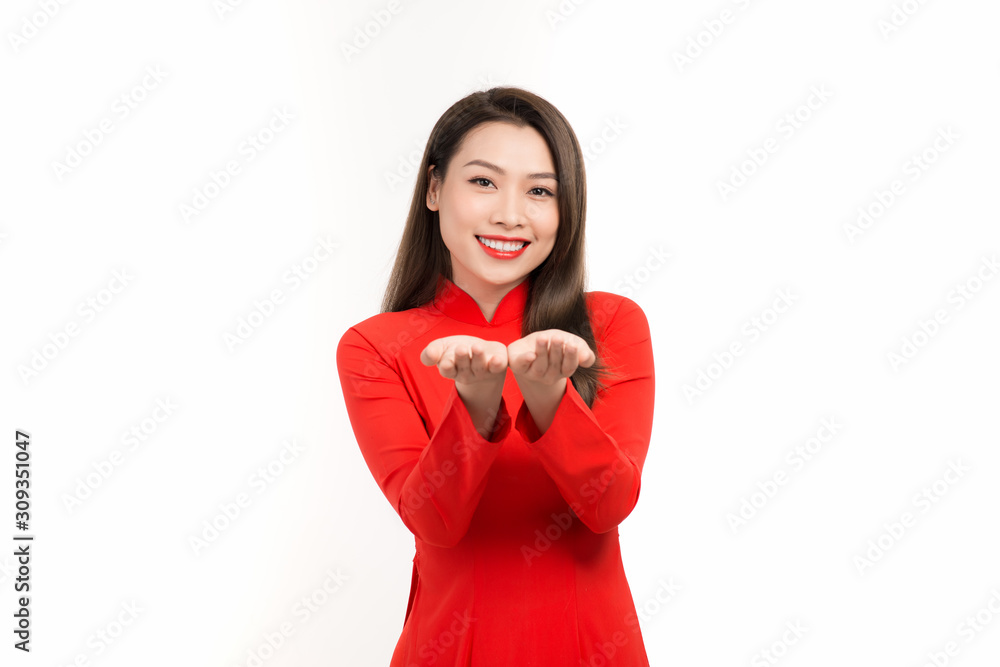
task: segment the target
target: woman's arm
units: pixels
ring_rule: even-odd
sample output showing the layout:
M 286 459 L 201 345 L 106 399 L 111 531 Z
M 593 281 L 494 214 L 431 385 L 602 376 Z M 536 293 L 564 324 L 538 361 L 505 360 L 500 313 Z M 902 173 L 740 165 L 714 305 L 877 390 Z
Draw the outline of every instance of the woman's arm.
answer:
M 342 336 L 337 349 L 337 365 L 349 417 L 364 458 L 377 483 L 408 529 L 420 539 L 435 546 L 450 547 L 456 545 L 466 533 L 473 514 L 485 489 L 487 475 L 513 423 L 501 394 L 495 414 L 490 415 L 485 403 L 480 418 L 495 421 L 490 439 L 483 438 L 454 382 L 436 429 L 430 435 L 398 374 L 376 350 L 373 344 L 353 327 Z
M 548 387 L 518 380 L 526 401 L 517 414 L 514 427 L 519 431 L 581 521 L 596 533 L 607 532 L 619 524 L 630 514 L 638 500 L 642 468 L 647 454 L 652 428 L 655 382 L 651 338 L 647 319 L 639 305 L 624 297 L 608 324 L 602 352 L 605 360 L 619 376 L 605 381 L 606 386 L 597 396 L 591 410 L 568 378 Z M 543 430 L 536 423 L 532 414 L 553 415 Z

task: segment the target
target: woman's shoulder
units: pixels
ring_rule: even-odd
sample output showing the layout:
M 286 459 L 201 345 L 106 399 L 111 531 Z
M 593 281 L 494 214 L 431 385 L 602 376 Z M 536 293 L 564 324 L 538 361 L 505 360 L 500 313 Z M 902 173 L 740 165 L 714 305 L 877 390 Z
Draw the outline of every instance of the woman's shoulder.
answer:
M 347 343 L 360 344 L 364 341 L 374 349 L 397 346 L 402 347 L 423 335 L 441 321 L 440 314 L 426 305 L 401 311 L 379 313 L 369 317 L 348 328 L 341 337 L 338 347 Z
M 616 293 L 596 290 L 585 293 L 588 309 L 592 323 L 595 328 L 637 319 L 646 321 L 645 313 L 639 305 L 633 299 Z

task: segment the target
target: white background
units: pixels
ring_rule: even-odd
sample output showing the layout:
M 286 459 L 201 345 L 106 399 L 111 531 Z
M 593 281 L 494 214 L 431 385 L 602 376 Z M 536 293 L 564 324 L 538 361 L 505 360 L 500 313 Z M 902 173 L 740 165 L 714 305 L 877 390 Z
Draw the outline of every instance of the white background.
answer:
M 763 665 L 766 648 L 784 665 L 924 665 L 930 653 L 962 667 L 995 664 L 1000 652 L 1000 457 L 998 451 L 1000 280 L 987 262 L 1000 260 L 997 202 L 1000 51 L 996 2 L 800 2 L 406 2 L 303 2 L 9 2 L 1 10 L 0 262 L 2 463 L 0 576 L 4 665 L 250 665 L 255 653 L 269 666 L 386 666 L 402 627 L 414 542 L 365 466 L 345 412 L 334 359 L 336 341 L 348 327 L 377 313 L 415 183 L 413 170 L 435 121 L 452 103 L 473 90 L 506 83 L 538 92 L 565 113 L 587 151 L 589 289 L 624 293 L 645 309 L 653 335 L 657 383 L 654 427 L 638 506 L 620 527 L 623 557 L 652 665 Z M 15 428 L 32 434 L 32 653 L 13 650 L 13 469 Z M 799 468 L 786 457 L 817 434 L 824 419 L 837 422 L 836 432 Z M 284 624 L 294 632 L 273 652 L 264 640 Z M 230 160 L 240 168 L 222 188 L 210 186 Z M 276 289 L 282 298 L 265 317 L 253 315 Z M 744 500 L 757 505 L 744 524 L 731 523 Z M 769 311 L 781 290 L 794 296 L 783 313 Z M 265 487 L 255 474 L 270 464 L 279 471 Z M 298 265 L 311 270 L 299 284 L 284 279 Z M 786 622 L 807 628 L 786 646 Z M 881 212 L 861 229 L 859 206 Z M 726 361 L 724 351 L 738 341 L 743 353 Z M 251 501 L 225 519 L 242 493 Z M 752 339 L 753 317 L 769 323 Z M 301 599 L 322 600 L 306 616 Z M 230 343 L 249 318 L 249 335 Z M 92 141 L 104 118 L 112 129 Z M 725 197 L 719 183 L 740 183 Z

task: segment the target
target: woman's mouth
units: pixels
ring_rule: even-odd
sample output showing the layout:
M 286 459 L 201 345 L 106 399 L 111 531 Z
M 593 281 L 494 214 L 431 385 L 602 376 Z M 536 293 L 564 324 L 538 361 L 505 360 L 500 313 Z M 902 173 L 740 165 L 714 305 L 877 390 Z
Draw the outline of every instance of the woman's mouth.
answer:
M 511 259 L 519 256 L 530 243 L 522 241 L 512 242 L 507 242 L 490 239 L 486 239 L 477 235 L 476 237 L 480 245 L 486 253 L 496 258 L 503 259 Z

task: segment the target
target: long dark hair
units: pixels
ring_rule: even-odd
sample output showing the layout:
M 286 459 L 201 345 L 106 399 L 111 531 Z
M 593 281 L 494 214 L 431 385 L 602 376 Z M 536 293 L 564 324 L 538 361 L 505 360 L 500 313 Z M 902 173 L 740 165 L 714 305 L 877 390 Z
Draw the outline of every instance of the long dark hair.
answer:
M 543 136 L 552 155 L 559 185 L 557 192 L 559 219 L 554 246 L 549 256 L 528 275 L 529 289 L 522 325 L 522 337 L 536 331 L 558 329 L 572 333 L 586 341 L 597 357 L 590 368 L 579 367 L 570 379 L 578 393 L 590 408 L 603 385 L 600 378 L 609 372 L 596 345 L 587 310 L 584 289 L 586 285 L 585 247 L 586 182 L 582 152 L 576 136 L 566 118 L 550 103 L 529 91 L 514 87 L 495 87 L 485 91 L 477 91 L 456 102 L 439 119 L 432 130 L 419 167 L 410 209 L 383 300 L 381 312 L 397 312 L 422 306 L 434 298 L 439 274 L 452 279 L 451 257 L 440 233 L 438 213 L 426 207 L 429 166 L 434 165 L 434 177 L 444 179 L 450 162 L 468 132 L 485 122 L 507 122 L 518 127 L 531 126 Z

